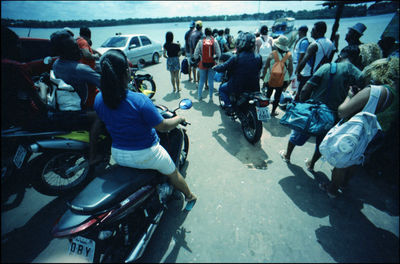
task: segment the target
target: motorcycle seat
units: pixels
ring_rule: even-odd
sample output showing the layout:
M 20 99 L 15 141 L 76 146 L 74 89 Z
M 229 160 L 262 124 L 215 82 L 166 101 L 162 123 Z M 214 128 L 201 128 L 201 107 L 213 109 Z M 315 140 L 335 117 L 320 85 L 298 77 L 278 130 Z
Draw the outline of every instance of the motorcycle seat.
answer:
M 114 206 L 142 187 L 148 185 L 153 185 L 162 182 L 167 177 L 154 170 L 144 170 L 115 165 L 108 169 L 101 175 L 94 178 L 72 201 L 69 205 L 72 211 L 76 211 L 80 213 L 89 214 L 97 213 Z

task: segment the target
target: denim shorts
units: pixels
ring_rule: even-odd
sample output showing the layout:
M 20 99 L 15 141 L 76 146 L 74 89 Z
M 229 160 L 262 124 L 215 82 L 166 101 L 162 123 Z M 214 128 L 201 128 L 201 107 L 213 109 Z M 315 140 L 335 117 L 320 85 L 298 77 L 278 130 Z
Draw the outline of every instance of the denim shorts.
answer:
M 177 57 L 168 57 L 167 60 L 167 70 L 170 71 L 179 71 L 180 69 L 180 65 L 179 58 Z
M 166 150 L 158 143 L 150 148 L 139 150 L 123 150 L 112 147 L 111 152 L 113 158 L 117 164 L 123 166 L 141 169 L 152 169 L 156 170 L 165 175 L 170 175 L 175 171 L 176 167 L 170 156 Z

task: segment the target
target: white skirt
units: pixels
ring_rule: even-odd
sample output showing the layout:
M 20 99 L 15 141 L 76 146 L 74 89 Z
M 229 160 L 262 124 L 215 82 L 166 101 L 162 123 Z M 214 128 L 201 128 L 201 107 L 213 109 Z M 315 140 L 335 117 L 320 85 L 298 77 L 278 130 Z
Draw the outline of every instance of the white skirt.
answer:
M 158 142 L 157 144 L 149 148 L 140 150 L 123 150 L 115 148 L 111 149 L 112 156 L 116 163 L 123 166 L 141 169 L 152 169 L 156 170 L 165 175 L 170 175 L 175 171 L 176 167 L 169 154 Z

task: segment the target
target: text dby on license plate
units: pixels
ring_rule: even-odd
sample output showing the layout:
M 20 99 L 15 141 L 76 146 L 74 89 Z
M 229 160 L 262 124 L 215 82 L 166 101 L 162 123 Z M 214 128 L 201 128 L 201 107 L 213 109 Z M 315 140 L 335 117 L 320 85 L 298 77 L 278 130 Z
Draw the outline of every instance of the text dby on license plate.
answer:
M 80 236 L 76 236 L 78 237 L 73 238 L 69 246 L 69 254 L 72 255 L 80 256 L 89 261 L 89 262 L 93 262 L 94 257 L 95 245 L 95 241 Z
M 22 165 L 24 160 L 27 153 L 27 150 L 21 145 L 19 145 L 14 157 L 13 161 L 17 168 L 20 169 Z
M 270 119 L 270 114 L 268 108 L 269 107 L 257 107 L 256 105 L 256 109 L 257 115 L 258 120 L 262 121 L 266 121 Z

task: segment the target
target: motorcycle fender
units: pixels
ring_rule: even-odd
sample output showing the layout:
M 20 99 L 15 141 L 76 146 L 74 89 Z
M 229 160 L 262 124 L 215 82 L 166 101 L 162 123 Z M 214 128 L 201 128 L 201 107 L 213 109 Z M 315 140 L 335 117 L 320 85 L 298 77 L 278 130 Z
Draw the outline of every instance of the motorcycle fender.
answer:
M 53 139 L 51 140 L 41 140 L 36 142 L 36 144 L 40 146 L 38 147 L 42 150 L 81 150 L 85 149 L 89 147 L 89 143 L 74 140 L 62 139 Z
M 69 208 L 59 220 L 58 222 L 54 227 L 52 231 L 53 236 L 57 237 L 61 237 L 68 236 L 73 228 L 77 227 L 83 223 L 87 222 L 92 216 L 93 215 L 87 215 L 79 214 L 72 212 Z

